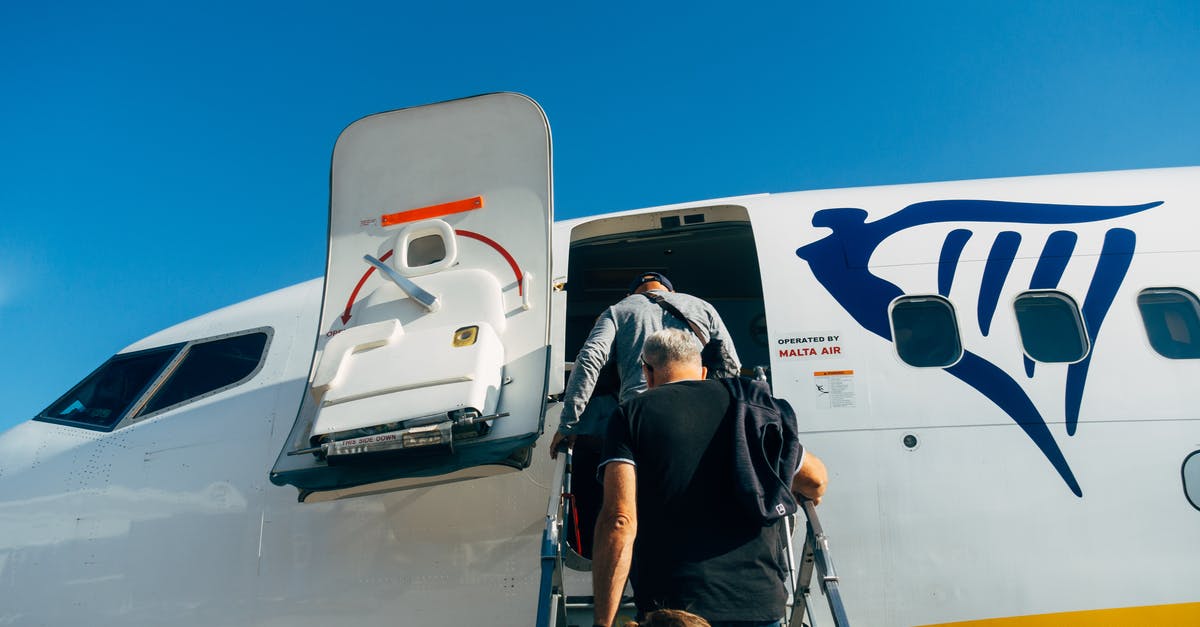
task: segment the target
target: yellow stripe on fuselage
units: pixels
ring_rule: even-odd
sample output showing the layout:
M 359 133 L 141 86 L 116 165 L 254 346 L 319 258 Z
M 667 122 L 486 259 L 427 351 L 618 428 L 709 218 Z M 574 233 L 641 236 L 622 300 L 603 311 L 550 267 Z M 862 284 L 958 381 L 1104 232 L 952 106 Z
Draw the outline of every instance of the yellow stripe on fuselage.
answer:
M 1200 627 L 1200 603 L 1181 604 L 1093 610 L 966 621 L 921 626 L 926 627 L 1128 627 L 1143 626 L 1166 627 Z

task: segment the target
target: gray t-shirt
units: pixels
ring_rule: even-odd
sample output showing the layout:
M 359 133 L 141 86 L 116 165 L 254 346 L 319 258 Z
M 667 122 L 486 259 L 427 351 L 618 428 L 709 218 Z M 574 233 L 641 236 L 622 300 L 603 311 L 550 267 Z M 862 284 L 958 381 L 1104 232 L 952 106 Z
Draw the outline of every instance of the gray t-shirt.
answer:
M 691 331 L 687 324 L 642 294 L 632 294 L 605 310 L 600 316 L 580 350 L 566 387 L 559 431 L 566 434 L 604 436 L 607 415 L 592 418 L 593 411 L 584 422 L 580 420 L 596 385 L 600 370 L 613 354 L 620 381 L 619 401 L 626 401 L 647 388 L 640 365 L 641 348 L 647 336 L 666 327 Z M 711 340 L 721 340 L 726 371 L 734 373 L 740 371 L 740 363 L 726 327 L 714 307 L 702 299 L 687 294 L 655 290 L 661 296 L 706 333 Z

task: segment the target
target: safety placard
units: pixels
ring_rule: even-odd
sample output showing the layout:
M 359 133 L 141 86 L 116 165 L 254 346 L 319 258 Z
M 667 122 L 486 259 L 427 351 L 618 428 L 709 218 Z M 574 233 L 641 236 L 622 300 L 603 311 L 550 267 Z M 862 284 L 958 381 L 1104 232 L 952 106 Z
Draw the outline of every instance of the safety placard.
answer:
M 837 371 L 817 371 L 813 373 L 813 380 L 816 409 L 843 409 L 856 407 L 856 398 L 854 370 L 839 370 Z

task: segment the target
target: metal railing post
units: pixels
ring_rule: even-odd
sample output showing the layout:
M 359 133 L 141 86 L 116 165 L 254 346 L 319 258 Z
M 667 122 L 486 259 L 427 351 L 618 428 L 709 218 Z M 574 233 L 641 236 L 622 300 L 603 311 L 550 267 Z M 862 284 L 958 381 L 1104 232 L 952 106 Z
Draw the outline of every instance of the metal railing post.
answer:
M 811 542 L 812 560 L 820 576 L 820 584 L 830 606 L 830 612 L 836 627 L 849 627 L 849 623 L 839 589 L 839 579 L 834 569 L 829 553 L 829 543 L 821 525 L 812 501 L 805 499 L 802 504 L 807 518 L 806 557 L 809 543 Z
M 541 547 L 541 567 L 537 616 L 535 624 L 538 627 L 556 627 L 560 618 L 565 618 L 565 600 L 562 589 L 562 563 L 560 545 L 561 520 L 563 485 L 568 459 L 568 453 L 560 451 L 555 464 Z

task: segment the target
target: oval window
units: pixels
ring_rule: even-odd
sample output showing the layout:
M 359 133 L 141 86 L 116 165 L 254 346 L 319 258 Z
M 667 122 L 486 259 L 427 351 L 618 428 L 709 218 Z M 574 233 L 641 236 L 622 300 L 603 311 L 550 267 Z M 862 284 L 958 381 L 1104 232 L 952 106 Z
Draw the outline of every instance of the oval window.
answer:
M 1064 293 L 1052 291 L 1036 291 L 1020 294 L 1013 302 L 1023 349 L 1030 358 L 1038 362 L 1065 363 L 1077 362 L 1085 357 L 1088 351 L 1088 341 L 1079 308 L 1073 299 Z
M 1193 507 L 1200 511 L 1200 449 L 1190 454 L 1185 460 L 1182 467 L 1182 478 L 1185 495 Z
M 1144 290 L 1139 294 L 1137 301 L 1149 342 L 1156 352 L 1170 359 L 1193 359 L 1200 358 L 1200 303 L 1191 292 L 1178 288 L 1155 288 Z
M 955 311 L 949 301 L 938 296 L 911 296 L 897 299 L 892 305 L 891 316 L 893 335 L 898 356 L 907 364 L 917 367 L 947 367 L 957 362 L 963 353 Z

